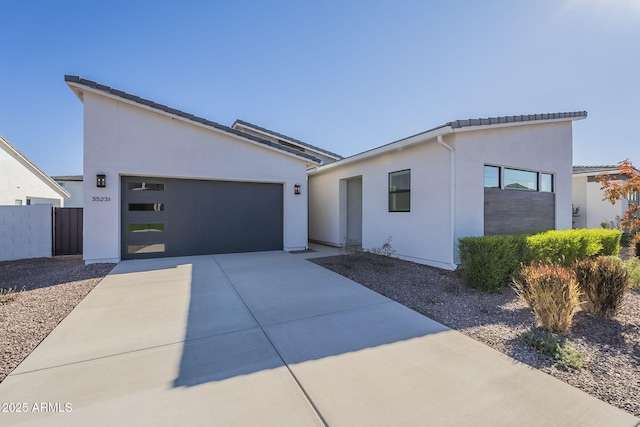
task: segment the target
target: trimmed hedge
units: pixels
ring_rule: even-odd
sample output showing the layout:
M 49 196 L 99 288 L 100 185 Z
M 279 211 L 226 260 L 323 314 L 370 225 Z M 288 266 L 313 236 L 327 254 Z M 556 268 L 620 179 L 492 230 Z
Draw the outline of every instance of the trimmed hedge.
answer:
M 503 235 L 459 238 L 459 252 L 466 282 L 469 286 L 491 292 L 496 292 L 505 285 L 511 282 L 523 265 L 528 265 L 532 262 L 559 263 L 564 266 L 570 266 L 577 260 L 598 255 L 618 256 L 621 234 L 620 230 L 597 229 L 575 229 L 559 231 L 555 230 L 529 235 Z
M 464 271 L 465 282 L 471 287 L 490 292 L 496 292 L 509 282 L 514 275 L 518 273 L 522 261 L 526 256 L 526 235 L 494 235 L 496 236 L 466 237 L 459 240 L 459 252 Z

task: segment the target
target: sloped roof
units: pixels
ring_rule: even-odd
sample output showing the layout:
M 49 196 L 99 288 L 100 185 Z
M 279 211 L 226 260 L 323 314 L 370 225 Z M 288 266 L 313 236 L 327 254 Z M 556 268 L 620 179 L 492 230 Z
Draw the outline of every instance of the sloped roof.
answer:
M 573 174 L 576 175 L 581 174 L 596 175 L 603 172 L 610 172 L 614 174 L 620 173 L 619 166 L 617 165 L 600 165 L 596 166 L 573 166 Z M 640 175 L 640 171 L 634 167 L 633 169 L 636 175 Z
M 362 160 L 385 153 L 398 148 L 415 144 L 450 133 L 475 130 L 474 128 L 483 126 L 492 127 L 498 127 L 514 125 L 522 125 L 537 121 L 542 122 L 576 120 L 586 119 L 587 115 L 587 111 L 579 111 L 575 112 L 564 112 L 521 115 L 505 116 L 471 119 L 463 119 L 455 120 L 408 137 L 374 148 L 365 151 L 332 163 L 321 166 L 311 174 L 321 171 L 329 169 L 353 162 Z
M 599 165 L 597 166 L 573 166 L 573 174 L 581 174 L 590 173 L 597 174 L 603 172 L 614 171 L 618 171 L 618 165 Z
M 325 154 L 331 157 L 338 159 L 344 158 L 340 155 L 321 148 L 304 142 L 294 138 L 288 136 L 251 123 L 240 119 L 236 119 L 231 127 L 235 128 L 237 124 L 252 128 L 259 131 L 270 134 L 278 138 L 292 142 L 308 148 Z
M 448 123 L 443 126 L 449 126 L 455 129 L 465 127 L 491 125 L 524 122 L 545 120 L 574 119 L 583 119 L 587 117 L 587 111 L 579 111 L 577 112 L 567 112 L 549 113 L 507 116 L 503 116 L 484 118 L 456 120 Z
M 192 114 L 157 103 L 99 83 L 73 75 L 64 75 L 65 82 L 82 86 L 130 101 L 157 110 L 167 113 L 211 127 L 229 134 L 253 141 L 306 159 L 313 163 L 321 164 L 320 159 L 308 154 L 280 144 L 264 139 L 252 135 Z
M 70 194 L 39 168 L 23 154 L 13 146 L 4 138 L 0 135 L 0 148 L 4 148 L 8 153 L 29 170 L 44 183 L 60 195 L 61 197 L 66 198 L 70 197 Z

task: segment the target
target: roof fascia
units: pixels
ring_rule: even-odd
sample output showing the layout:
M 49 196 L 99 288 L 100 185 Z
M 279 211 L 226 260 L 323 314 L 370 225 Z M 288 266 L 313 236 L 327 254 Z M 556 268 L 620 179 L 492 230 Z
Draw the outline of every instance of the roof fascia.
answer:
M 308 158 L 264 144 L 259 143 L 235 134 L 193 120 L 155 108 L 97 89 L 92 88 L 78 83 L 66 81 L 66 83 L 81 101 L 84 102 L 83 92 L 87 92 L 108 98 L 117 102 L 121 102 L 132 106 L 169 117 L 174 120 L 178 120 L 189 124 L 198 126 L 211 131 L 238 139 L 251 144 L 255 146 L 263 148 L 304 161 L 307 163 L 321 164 L 320 163 Z
M 548 119 L 532 120 L 513 122 L 490 124 L 469 126 L 465 126 L 453 128 L 453 132 L 457 133 L 473 131 L 506 127 L 520 126 L 527 125 L 533 125 L 551 123 L 561 122 L 566 121 L 573 121 L 582 120 L 587 117 L 563 117 L 565 118 Z
M 444 126 L 412 136 L 398 141 L 375 148 L 340 160 L 320 167 L 308 173 L 311 175 L 323 172 L 327 170 L 365 160 L 391 152 L 400 150 L 413 145 L 431 140 L 443 135 L 453 133 L 453 129 L 449 126 Z
M 33 173 L 41 180 L 64 198 L 67 198 L 71 196 L 67 191 L 60 186 L 51 178 L 47 175 L 18 150 L 14 147 L 4 138 L 0 135 L 0 144 L 7 149 L 12 156 Z

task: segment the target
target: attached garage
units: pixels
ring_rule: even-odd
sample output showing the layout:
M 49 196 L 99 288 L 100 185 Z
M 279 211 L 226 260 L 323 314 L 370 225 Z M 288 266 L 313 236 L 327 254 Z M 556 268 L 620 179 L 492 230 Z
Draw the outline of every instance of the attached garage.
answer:
M 283 185 L 276 183 L 239 182 L 225 181 L 177 179 L 145 177 L 125 177 L 121 178 L 121 225 L 121 259 L 128 259 L 278 250 L 283 250 Z
M 86 263 L 109 262 L 132 259 L 277 250 L 293 251 L 308 248 L 307 169 L 319 165 L 322 161 L 314 155 L 314 148 L 281 140 L 284 136 L 269 139 L 263 129 L 252 133 L 236 129 L 75 76 L 66 76 L 65 81 L 84 105 L 84 258 Z

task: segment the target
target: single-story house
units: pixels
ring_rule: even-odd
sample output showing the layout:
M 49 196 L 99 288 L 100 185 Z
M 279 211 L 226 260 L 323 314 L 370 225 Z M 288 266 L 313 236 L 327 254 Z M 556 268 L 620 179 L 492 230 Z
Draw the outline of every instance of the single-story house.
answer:
M 58 207 L 64 206 L 64 200 L 71 195 L 59 185 L 0 135 L 0 205 L 19 205 L 48 204 Z
M 84 255 L 86 262 L 115 262 L 126 259 L 268 250 L 294 251 L 307 248 L 309 240 L 336 246 L 355 243 L 370 251 L 390 238 L 397 257 L 445 268 L 455 269 L 457 239 L 465 236 L 571 228 L 571 187 L 572 121 L 586 118 L 586 112 L 560 113 L 456 121 L 348 158 L 239 119 L 230 127 L 76 76 L 65 76 L 65 81 L 84 105 Z
M 83 175 L 66 175 L 64 176 L 52 176 L 52 180 L 53 179 L 70 194 L 69 198 L 65 200 L 65 207 L 83 207 Z
M 587 112 L 576 112 L 512 116 L 453 121 L 427 131 L 317 168 L 309 173 L 309 240 L 331 245 L 361 244 L 363 249 L 371 250 L 382 246 L 390 238 L 396 257 L 453 270 L 459 261 L 457 257 L 457 240 L 462 237 L 571 228 L 572 122 L 586 118 Z
M 303 250 L 308 244 L 307 167 L 320 165 L 323 161 L 312 153 L 318 153 L 310 147 L 301 148 L 291 141 L 285 144 L 230 127 L 76 76 L 65 76 L 66 83 L 82 102 L 84 111 L 84 258 L 86 262 L 115 262 L 125 259 L 268 250 Z
M 627 177 L 621 175 L 617 165 L 603 165 L 599 166 L 573 166 L 573 182 L 572 203 L 577 212 L 574 216 L 573 220 L 575 228 L 601 228 L 603 223 L 608 227 L 613 228 L 618 227 L 619 219 L 624 215 L 630 203 L 638 204 L 640 200 L 638 192 L 631 195 L 628 199 L 624 199 L 613 204 L 609 200 L 604 200 L 605 194 L 601 187 L 601 183 L 596 180 L 596 176 L 602 173 L 615 177 L 621 181 L 625 181 Z

